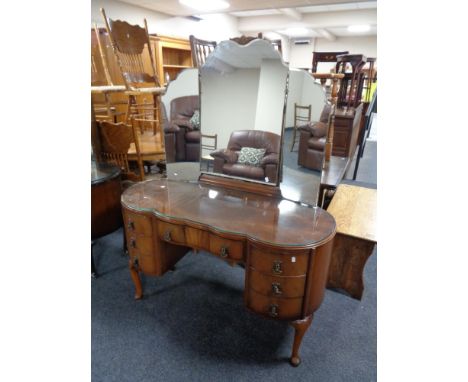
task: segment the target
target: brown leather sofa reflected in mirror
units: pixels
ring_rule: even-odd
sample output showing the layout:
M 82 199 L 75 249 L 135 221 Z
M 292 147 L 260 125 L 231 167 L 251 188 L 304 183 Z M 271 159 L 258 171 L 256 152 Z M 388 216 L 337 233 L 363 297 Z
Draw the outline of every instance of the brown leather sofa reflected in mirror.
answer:
M 210 154 L 214 159 L 213 172 L 271 183 L 276 183 L 278 179 L 280 147 L 281 137 L 277 134 L 265 131 L 255 130 L 242 130 L 234 131 L 230 136 L 227 148 L 215 151 Z M 266 150 L 259 166 L 238 163 L 239 154 L 242 148 L 246 147 Z
M 199 126 L 194 126 L 191 120 L 196 110 L 200 110 L 199 101 L 199 96 L 186 96 L 173 99 L 170 104 L 170 117 L 169 121 L 163 119 L 166 144 L 166 157 L 168 163 L 179 162 L 198 162 L 200 159 L 200 141 L 201 135 Z
M 331 110 L 331 105 L 326 104 L 323 109 L 320 117 L 320 121 L 311 122 L 299 127 L 300 133 L 298 156 L 298 165 L 313 170 L 321 171 L 322 167 L 323 158 L 328 129 L 328 123 Z

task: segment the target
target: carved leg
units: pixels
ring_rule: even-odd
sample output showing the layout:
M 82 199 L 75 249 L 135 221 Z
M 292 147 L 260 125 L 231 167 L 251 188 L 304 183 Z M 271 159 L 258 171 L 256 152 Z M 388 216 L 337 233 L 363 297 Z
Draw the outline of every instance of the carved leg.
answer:
M 137 264 L 131 259 L 129 261 L 129 267 L 132 280 L 135 286 L 135 299 L 138 299 L 137 300 L 142 298 L 142 287 L 140 278 L 138 272 Z
M 299 348 L 301 344 L 303 337 L 305 333 L 312 323 L 312 319 L 313 315 L 312 315 L 302 320 L 292 321 L 291 324 L 295 329 L 295 333 L 293 346 L 292 353 L 290 361 L 291 365 L 298 367 L 301 362 L 299 355 Z

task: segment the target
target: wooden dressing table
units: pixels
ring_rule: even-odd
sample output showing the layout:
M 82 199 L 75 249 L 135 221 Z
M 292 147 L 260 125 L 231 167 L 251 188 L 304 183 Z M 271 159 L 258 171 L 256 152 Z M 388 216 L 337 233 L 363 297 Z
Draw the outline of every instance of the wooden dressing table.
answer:
M 244 299 L 246 307 L 252 311 L 269 318 L 289 321 L 295 330 L 294 340 L 290 362 L 295 366 L 300 365 L 299 348 L 303 337 L 311 323 L 313 314 L 321 304 L 326 285 L 335 228 L 334 218 L 327 212 L 319 208 L 312 208 L 278 198 L 197 183 L 171 181 L 166 179 L 147 181 L 136 184 L 125 191 L 121 197 L 125 230 L 130 256 L 129 267 L 136 290 L 135 298 L 140 299 L 143 293 L 139 273 L 161 277 L 166 272 L 191 249 L 204 250 L 234 265 L 240 263 L 245 265 L 245 282 Z

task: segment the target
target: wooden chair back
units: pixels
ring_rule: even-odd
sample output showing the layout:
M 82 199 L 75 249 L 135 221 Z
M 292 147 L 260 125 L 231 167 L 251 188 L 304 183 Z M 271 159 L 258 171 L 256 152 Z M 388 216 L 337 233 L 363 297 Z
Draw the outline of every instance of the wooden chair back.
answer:
M 216 41 L 208 41 L 195 38 L 192 34 L 189 37 L 191 48 L 192 59 L 194 67 L 201 67 L 205 62 L 208 55 L 212 53 L 216 47 L 217 44 Z
M 295 126 L 293 126 L 297 129 L 300 123 L 302 125 L 306 122 L 310 122 L 311 120 L 311 111 L 312 105 L 305 106 L 299 105 L 296 102 L 294 105 L 295 109 L 294 110 L 294 120 Z
M 116 57 L 128 90 L 144 87 L 160 87 L 160 82 L 157 74 L 149 37 L 146 19 L 144 19 L 145 28 L 136 25 L 132 25 L 124 21 L 108 19 L 103 8 L 101 10 L 112 45 L 114 53 Z
M 303 125 L 311 121 L 311 111 L 312 105 L 305 106 L 299 105 L 296 102 L 294 105 L 294 120 L 293 135 L 290 148 L 291 153 L 294 149 L 295 143 L 298 142 L 299 138 L 298 130 L 300 125 Z
M 217 149 L 217 134 L 212 135 L 202 134 L 201 137 L 201 143 L 202 157 L 203 155 L 203 150 L 206 150 L 213 151 Z M 206 141 L 209 140 L 209 143 Z
M 133 181 L 140 181 L 144 180 L 144 170 L 140 151 L 138 138 L 133 127 L 124 123 L 114 123 L 106 121 L 97 122 L 97 127 L 99 136 L 100 150 L 98 157 L 98 161 L 111 163 L 120 167 L 122 172 L 122 179 L 127 179 Z M 128 151 L 133 143 L 135 146 L 137 158 L 138 173 L 134 173 L 131 169 L 128 156 Z
M 96 25 L 91 30 L 91 86 L 102 86 L 111 85 L 112 81 L 110 77 L 105 59 L 105 55 L 103 51 L 101 43 L 99 34 L 99 30 Z

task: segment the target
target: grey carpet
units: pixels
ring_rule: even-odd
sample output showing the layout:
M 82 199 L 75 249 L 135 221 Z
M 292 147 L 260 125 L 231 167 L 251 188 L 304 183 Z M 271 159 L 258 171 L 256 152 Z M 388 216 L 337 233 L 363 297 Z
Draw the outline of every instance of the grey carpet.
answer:
M 246 310 L 242 298 L 244 278 L 244 269 L 232 266 L 208 254 L 188 254 L 176 265 L 176 270 L 161 277 L 143 277 L 145 296 L 140 302 L 133 299 L 133 287 L 127 267 L 127 259 L 122 256 L 121 230 L 96 241 L 94 251 L 99 278 L 92 281 L 92 381 L 254 381 L 376 381 L 376 255 L 370 257 L 365 270 L 365 292 L 361 302 L 328 290 L 301 347 L 302 364 L 296 369 L 287 364 L 293 338 L 293 329 L 285 323 L 268 320 Z

